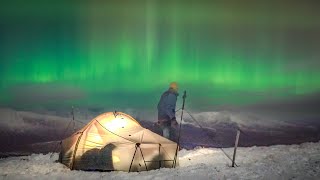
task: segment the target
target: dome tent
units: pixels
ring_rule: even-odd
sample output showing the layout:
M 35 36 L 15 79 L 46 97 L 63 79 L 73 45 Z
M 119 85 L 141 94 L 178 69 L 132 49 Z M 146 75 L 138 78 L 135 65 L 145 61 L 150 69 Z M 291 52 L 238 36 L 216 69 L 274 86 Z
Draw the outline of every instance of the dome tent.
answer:
M 109 112 L 100 115 L 93 119 L 84 127 L 62 141 L 61 150 L 59 157 L 59 161 L 71 169 L 84 170 L 92 170 L 111 171 L 115 170 L 132 172 L 133 171 L 142 171 L 161 168 L 159 167 L 168 167 L 170 168 L 175 166 L 177 144 L 149 130 L 144 128 L 133 118 L 125 113 L 117 112 Z

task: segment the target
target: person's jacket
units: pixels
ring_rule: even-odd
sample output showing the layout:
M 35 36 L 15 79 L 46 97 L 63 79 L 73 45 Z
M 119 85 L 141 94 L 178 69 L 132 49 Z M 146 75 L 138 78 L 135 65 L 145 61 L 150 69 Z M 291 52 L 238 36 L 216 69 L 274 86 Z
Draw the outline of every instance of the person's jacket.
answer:
M 157 107 L 158 109 L 158 113 L 163 115 L 167 115 L 170 119 L 170 120 L 174 118 L 175 118 L 175 110 L 178 93 L 172 89 L 170 87 L 170 89 L 163 93 L 161 97 Z

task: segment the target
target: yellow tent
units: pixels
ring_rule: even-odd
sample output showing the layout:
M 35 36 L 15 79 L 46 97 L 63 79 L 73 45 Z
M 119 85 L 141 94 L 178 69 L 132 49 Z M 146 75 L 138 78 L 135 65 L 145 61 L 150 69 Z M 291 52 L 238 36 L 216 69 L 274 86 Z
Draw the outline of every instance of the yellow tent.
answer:
M 109 112 L 100 115 L 92 120 L 84 127 L 69 137 L 62 141 L 62 145 L 60 154 L 59 161 L 71 169 L 84 170 L 95 170 L 110 171 L 115 170 L 132 172 L 133 171 L 142 171 L 166 167 L 170 168 L 175 166 L 177 144 L 149 130 L 144 128 L 133 118 L 125 113 L 117 112 Z

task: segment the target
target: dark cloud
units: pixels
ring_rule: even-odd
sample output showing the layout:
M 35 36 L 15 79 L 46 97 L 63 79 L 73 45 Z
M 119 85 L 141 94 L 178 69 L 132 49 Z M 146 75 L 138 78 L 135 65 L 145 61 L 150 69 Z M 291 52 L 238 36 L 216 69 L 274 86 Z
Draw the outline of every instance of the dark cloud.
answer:
M 54 84 L 38 84 L 34 85 L 19 85 L 15 86 L 9 90 L 12 98 L 12 102 L 15 104 L 43 104 L 61 102 L 65 102 L 69 100 L 75 100 L 80 99 L 85 97 L 85 92 L 75 87 L 66 85 Z

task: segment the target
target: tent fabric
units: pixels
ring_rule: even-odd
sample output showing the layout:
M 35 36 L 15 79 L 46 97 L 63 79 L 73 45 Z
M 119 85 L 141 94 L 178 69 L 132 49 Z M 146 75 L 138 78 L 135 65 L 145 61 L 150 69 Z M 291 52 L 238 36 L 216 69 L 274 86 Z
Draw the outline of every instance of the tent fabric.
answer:
M 114 170 L 132 172 L 133 171 L 142 171 L 161 168 L 162 167 L 170 168 L 175 166 L 177 144 L 149 130 L 144 128 L 133 118 L 129 115 L 119 112 L 108 112 L 98 116 L 92 120 L 84 127 L 62 141 L 59 161 L 71 169 L 84 170 L 93 170 L 112 171 Z

